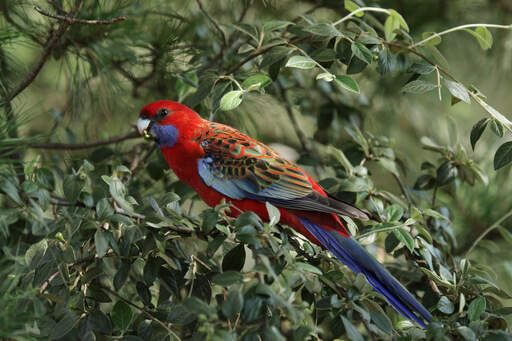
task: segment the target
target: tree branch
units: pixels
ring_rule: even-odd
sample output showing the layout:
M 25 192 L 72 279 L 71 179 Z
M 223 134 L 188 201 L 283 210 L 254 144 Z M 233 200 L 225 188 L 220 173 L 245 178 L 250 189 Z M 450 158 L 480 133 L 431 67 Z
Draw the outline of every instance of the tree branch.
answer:
M 227 40 L 225 32 L 224 32 L 220 26 L 213 17 L 211 17 L 207 11 L 204 8 L 200 0 L 196 0 L 197 3 L 201 11 L 209 20 L 220 34 L 222 41 L 222 48 L 225 48 L 227 45 Z
M 60 143 L 27 143 L 28 147 L 32 148 L 41 149 L 70 150 L 77 150 L 91 148 L 121 142 L 129 139 L 140 138 L 140 134 L 136 131 L 133 131 L 128 133 L 103 140 L 96 141 L 72 144 Z
M 85 24 L 101 24 L 106 25 L 114 23 L 119 21 L 123 21 L 127 19 L 127 18 L 123 16 L 110 19 L 100 20 L 78 19 L 79 18 L 70 17 L 63 15 L 51 14 L 36 6 L 35 5 L 34 9 L 41 14 L 48 17 L 59 20 L 67 22 L 70 24 L 76 24 L 74 23 Z
M 241 61 L 237 64 L 226 71 L 225 75 L 229 75 L 235 72 L 239 69 L 245 64 L 258 56 L 263 54 L 267 52 L 274 47 L 296 43 L 306 40 L 312 37 L 312 35 L 308 35 L 303 37 L 302 37 L 291 40 L 292 41 L 273 45 L 258 51 L 256 51 L 252 54 L 248 56 Z
M 9 102 L 25 89 L 26 87 L 30 85 L 37 76 L 46 62 L 52 51 L 58 41 L 63 35 L 71 24 L 71 23 L 67 21 L 63 21 L 57 30 L 53 32 L 45 45 L 41 54 L 29 73 L 25 78 L 21 80 L 19 84 L 6 93 L 3 97 L 5 102 Z M 83 0 L 76 0 L 73 8 L 69 14 L 71 18 L 74 18 L 77 14 Z

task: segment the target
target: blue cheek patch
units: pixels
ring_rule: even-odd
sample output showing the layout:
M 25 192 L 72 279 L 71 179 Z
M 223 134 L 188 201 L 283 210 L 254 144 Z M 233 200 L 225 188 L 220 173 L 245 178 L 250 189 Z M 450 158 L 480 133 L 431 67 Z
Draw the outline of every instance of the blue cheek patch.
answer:
M 155 124 L 151 129 L 156 137 L 156 142 L 159 147 L 166 147 L 170 148 L 177 142 L 178 136 L 178 131 L 175 126 L 171 125 L 166 125 L 160 126 L 162 125 Z

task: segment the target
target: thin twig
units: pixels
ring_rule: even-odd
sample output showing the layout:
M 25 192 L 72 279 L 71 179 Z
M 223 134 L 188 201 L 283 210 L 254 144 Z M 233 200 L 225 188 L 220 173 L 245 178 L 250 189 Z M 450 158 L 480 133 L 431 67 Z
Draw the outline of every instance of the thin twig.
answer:
M 500 218 L 494 223 L 477 238 L 468 250 L 465 255 L 465 258 L 467 258 L 480 241 L 489 233 L 500 226 L 500 224 L 510 217 L 512 216 L 512 210 L 509 211 L 509 212 L 504 215 Z
M 391 173 L 395 179 L 399 186 L 402 193 L 410 205 L 413 205 L 413 203 L 405 186 L 399 176 L 392 172 Z
M 307 139 L 306 135 L 302 130 L 299 125 L 298 121 L 293 112 L 291 103 L 287 95 L 286 90 L 279 80 L 277 84 L 284 102 L 286 111 L 302 147 L 306 152 L 311 152 L 311 147 L 309 142 Z
M 113 23 L 126 20 L 127 18 L 123 16 L 109 19 L 99 20 L 80 19 L 63 15 L 53 14 L 47 12 L 40 8 L 35 5 L 34 9 L 41 14 L 48 17 L 59 20 L 67 22 L 71 24 L 76 24 L 74 23 L 83 24 L 100 24 L 104 25 L 113 24 Z
M 29 73 L 20 81 L 18 85 L 13 88 L 4 95 L 4 102 L 9 102 L 30 85 L 37 76 L 46 62 L 56 44 L 71 24 L 71 23 L 67 21 L 63 21 L 57 30 L 53 32 L 45 45 L 43 50 L 41 54 Z M 69 14 L 71 18 L 74 18 L 78 12 L 79 9 L 82 2 L 81 0 L 76 0 L 73 8 Z
M 332 24 L 334 26 L 341 24 L 355 15 L 362 12 L 380 12 L 385 13 L 389 15 L 390 13 L 388 10 L 380 8 L 372 7 L 362 7 L 355 10 L 346 16 L 337 21 Z
M 306 36 L 294 39 L 289 42 L 286 42 L 270 46 L 258 51 L 256 51 L 252 54 L 248 56 L 241 61 L 237 64 L 226 71 L 225 75 L 229 75 L 235 72 L 239 69 L 245 64 L 251 60 L 263 54 L 264 54 L 273 48 L 273 47 L 285 45 L 292 43 L 297 43 L 311 38 L 312 36 L 313 35 L 308 35 Z
M 224 31 L 216 21 L 213 17 L 211 17 L 207 11 L 204 8 L 200 0 L 196 0 L 197 3 L 201 11 L 208 19 L 214 26 L 216 29 L 220 34 L 222 41 L 222 45 L 224 49 L 227 45 L 227 40 L 226 35 Z
M 132 132 L 102 140 L 90 142 L 86 142 L 73 144 L 61 143 L 27 143 L 28 147 L 32 148 L 43 149 L 68 150 L 77 150 L 91 148 L 116 143 L 130 139 L 139 138 L 142 136 L 136 131 L 132 131 Z
M 145 314 L 149 318 L 159 324 L 164 328 L 166 329 L 168 333 L 175 337 L 177 340 L 181 341 L 181 338 L 169 327 L 163 322 L 157 318 L 155 317 L 150 313 L 143 307 L 141 307 L 127 299 L 121 296 L 116 292 L 105 286 L 100 286 L 100 288 L 108 292 L 116 297 L 122 301 L 130 305 Z
M 512 25 L 508 25 L 486 24 L 466 24 L 468 25 L 463 25 L 451 28 L 446 30 L 439 33 L 435 33 L 424 39 L 419 42 L 410 45 L 410 48 L 414 48 L 418 46 L 420 46 L 433 39 L 435 39 L 441 36 L 452 32 L 469 28 L 477 27 L 496 28 L 507 29 L 511 29 Z

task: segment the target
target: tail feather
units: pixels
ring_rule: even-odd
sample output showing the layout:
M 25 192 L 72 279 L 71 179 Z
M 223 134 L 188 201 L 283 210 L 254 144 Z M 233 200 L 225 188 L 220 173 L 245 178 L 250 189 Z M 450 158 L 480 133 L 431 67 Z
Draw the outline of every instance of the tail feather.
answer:
M 405 317 L 418 323 L 420 326 L 425 327 L 424 321 L 430 322 L 432 316 L 409 292 L 406 288 L 402 285 L 356 241 L 351 238 L 346 238 L 342 236 L 335 230 L 327 230 L 302 218 L 298 218 L 307 230 L 316 237 L 319 242 L 352 270 L 357 273 L 362 272 L 375 290 L 385 297 L 394 308 Z

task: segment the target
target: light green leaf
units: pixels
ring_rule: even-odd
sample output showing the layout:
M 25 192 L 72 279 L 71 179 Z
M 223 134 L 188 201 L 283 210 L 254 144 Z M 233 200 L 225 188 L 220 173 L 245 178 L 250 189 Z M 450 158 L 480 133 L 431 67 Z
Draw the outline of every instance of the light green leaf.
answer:
M 351 49 L 355 56 L 363 61 L 368 64 L 371 64 L 373 58 L 373 54 L 366 46 L 361 43 L 357 42 L 356 42 L 351 45 Z
M 429 63 L 425 62 L 415 62 L 409 67 L 408 72 L 411 72 L 419 74 L 428 74 L 432 73 L 435 69 L 435 68 L 436 67 Z
M 343 151 L 331 145 L 330 144 L 327 148 L 327 152 L 335 157 L 339 163 L 343 166 L 349 175 L 352 175 L 354 172 L 354 168 L 350 161 L 348 159 L 343 152 Z
M 293 22 L 289 21 L 276 20 L 274 21 L 268 21 L 263 24 L 263 29 L 265 32 L 269 32 L 273 31 L 278 30 L 285 27 L 289 25 L 295 25 Z
M 436 88 L 437 87 L 435 84 L 431 83 L 421 80 L 417 79 L 406 84 L 401 90 L 402 92 L 416 94 L 420 94 L 428 92 Z
M 492 47 L 493 42 L 493 38 L 491 33 L 490 32 L 486 27 L 480 26 L 479 25 L 474 31 L 470 29 L 465 29 L 465 31 L 469 33 L 476 38 L 480 46 L 483 50 L 486 50 Z
M 292 56 L 287 62 L 285 66 L 288 67 L 303 69 L 309 69 L 314 68 L 316 64 L 311 58 L 303 56 Z
M 323 274 L 321 270 L 314 266 L 313 265 L 301 262 L 296 262 L 295 264 L 296 268 L 313 273 L 318 274 L 316 275 L 321 275 Z
M 242 87 L 249 90 L 256 90 L 264 88 L 272 82 L 271 78 L 265 75 L 261 74 L 257 74 L 249 77 L 242 83 Z
M 94 236 L 94 239 L 97 253 L 100 258 L 104 256 L 109 247 L 109 241 L 108 232 L 103 230 L 103 228 L 99 227 L 101 228 L 98 228 Z
M 330 73 L 321 73 L 316 76 L 316 80 L 323 80 L 327 82 L 330 82 L 334 80 L 336 76 Z
M 357 82 L 352 78 L 348 76 L 342 75 L 336 75 L 336 77 L 335 82 L 340 86 L 345 89 L 355 93 L 360 93 L 360 91 Z
M 280 212 L 278 208 L 268 202 L 265 202 L 266 207 L 269 217 L 269 225 L 272 226 L 276 225 L 279 222 L 280 218 Z
M 409 32 L 409 28 L 405 20 L 400 13 L 393 9 L 388 9 L 388 12 L 389 10 L 391 16 L 392 16 L 399 22 L 401 27 L 407 32 Z
M 384 27 L 385 37 L 387 41 L 392 41 L 396 36 L 395 30 L 399 29 L 401 24 L 399 20 L 396 16 L 391 15 L 386 19 Z
M 343 316 L 341 316 L 343 324 L 349 340 L 354 341 L 364 341 L 364 339 L 356 327 L 352 324 L 350 320 L 349 320 Z
M 353 12 L 356 10 L 360 8 L 361 7 L 354 2 L 350 0 L 345 0 L 344 2 L 344 6 L 349 12 Z M 361 17 L 365 14 L 363 12 L 359 12 L 354 15 L 357 17 Z
M 221 98 L 220 103 L 220 109 L 224 111 L 227 111 L 235 109 L 237 107 L 241 104 L 244 92 L 240 90 L 235 90 L 227 93 Z
M 432 36 L 436 36 L 435 37 L 424 43 L 421 45 L 428 46 L 434 46 L 438 45 L 442 42 L 442 38 L 435 32 L 425 32 L 423 33 L 422 34 L 422 39 L 427 39 Z
M 393 231 L 393 232 L 397 239 L 404 244 L 412 253 L 414 250 L 414 240 L 410 234 L 406 231 L 404 229 L 398 228 L 394 230 Z
M 452 95 L 457 98 L 467 103 L 470 103 L 470 98 L 469 94 L 467 90 L 462 84 L 448 80 L 445 80 L 444 82 L 446 86 Z

